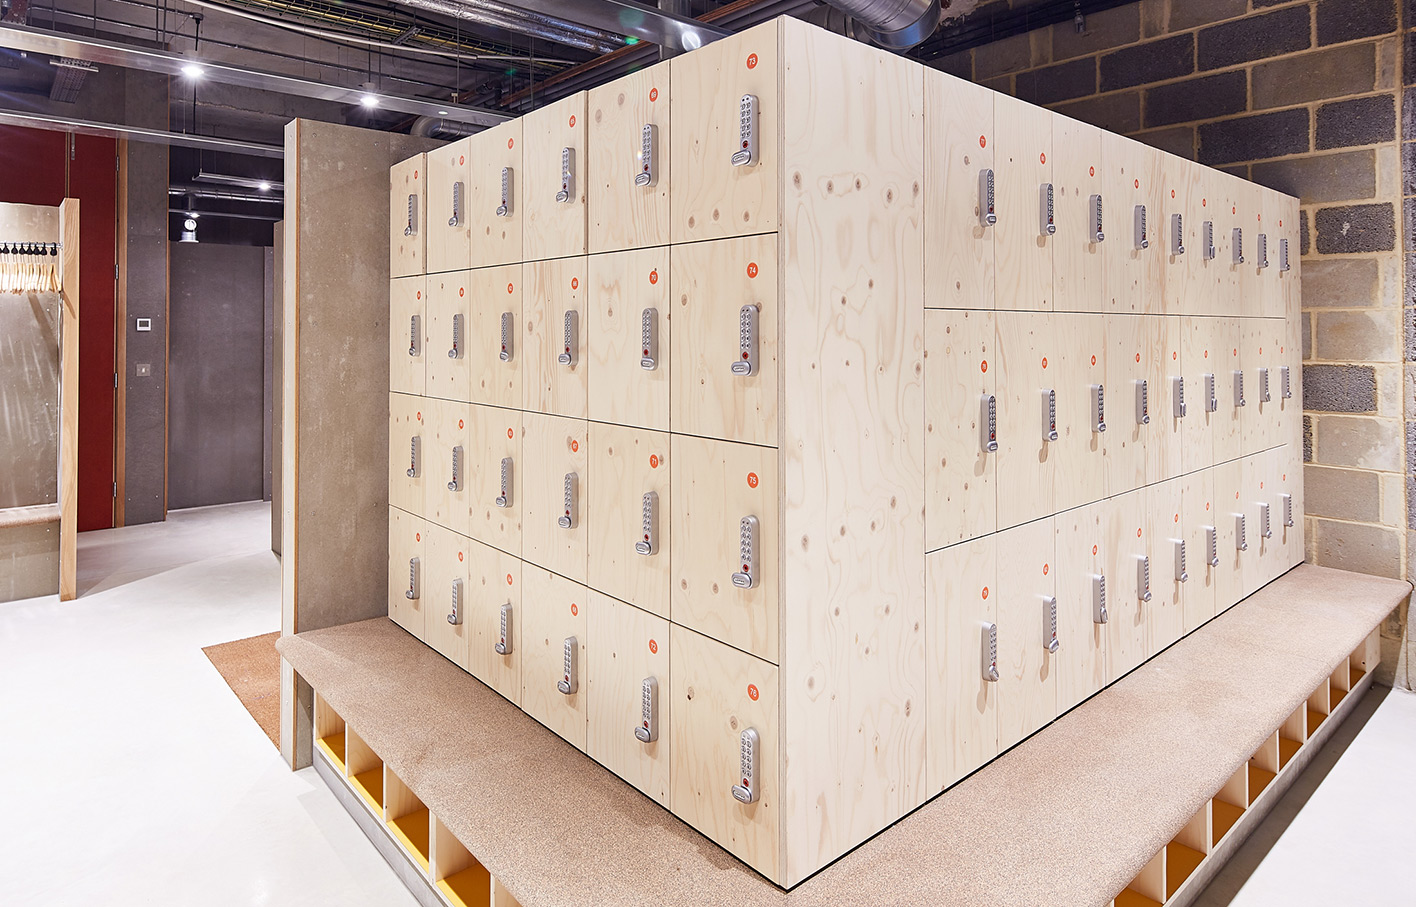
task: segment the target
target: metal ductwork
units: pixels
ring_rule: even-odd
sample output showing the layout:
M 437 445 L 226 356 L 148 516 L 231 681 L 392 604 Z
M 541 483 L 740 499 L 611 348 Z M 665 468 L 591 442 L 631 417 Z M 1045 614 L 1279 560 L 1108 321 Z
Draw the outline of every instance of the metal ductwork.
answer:
M 439 139 L 454 140 L 479 132 L 479 128 L 468 124 L 451 121 L 440 117 L 420 116 L 413 121 L 409 131 L 409 135 Z
M 831 5 L 809 16 L 809 20 L 838 33 L 860 40 L 867 40 L 884 48 L 898 52 L 906 51 L 922 43 L 932 35 L 940 24 L 942 15 L 940 0 L 829 0 Z
M 538 9 L 492 0 L 476 0 L 472 3 L 455 0 L 398 0 L 399 5 L 486 26 L 498 28 L 597 53 L 607 53 L 625 45 L 622 36 L 546 14 Z

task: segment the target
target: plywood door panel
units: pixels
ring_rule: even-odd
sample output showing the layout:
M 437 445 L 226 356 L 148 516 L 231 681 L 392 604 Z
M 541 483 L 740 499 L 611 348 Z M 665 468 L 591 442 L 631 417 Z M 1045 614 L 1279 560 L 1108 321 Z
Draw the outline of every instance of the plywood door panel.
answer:
M 670 440 L 668 434 L 597 423 L 589 425 L 589 475 L 588 512 L 594 516 L 594 530 L 588 538 L 588 585 L 667 619 L 670 615 L 670 554 L 673 525 L 670 479 Z M 655 496 L 652 539 L 646 539 L 643 529 L 644 496 L 652 492 Z M 642 541 L 653 545 L 650 553 L 640 553 L 635 546 Z
M 1106 245 L 1106 290 L 1107 310 L 1113 313 L 1141 314 L 1159 311 L 1164 247 L 1155 238 L 1154 221 L 1157 215 L 1156 203 L 1159 199 L 1158 153 L 1131 139 L 1107 132 L 1102 135 L 1102 147 Z M 1137 224 L 1137 206 L 1146 208 L 1146 248 L 1139 248 L 1141 237 Z
M 427 574 L 424 565 L 424 537 L 427 525 L 423 519 L 392 506 L 389 515 L 389 553 L 388 586 L 389 617 L 412 635 L 421 639 L 424 627 L 422 589 Z M 418 597 L 410 599 L 407 594 L 413 584 L 410 580 L 410 570 L 417 574 Z
M 391 198 L 390 207 L 390 277 L 397 278 L 423 274 L 425 270 L 427 155 L 419 154 L 390 167 Z
M 468 274 L 469 318 L 465 337 L 467 346 L 466 358 L 469 370 L 469 395 L 471 402 L 518 409 L 522 402 L 520 381 L 522 352 L 516 348 L 521 335 L 522 309 L 522 264 L 475 269 Z M 504 344 L 502 338 L 503 319 L 509 319 L 511 343 Z
M 670 705 L 671 809 L 680 818 L 772 880 L 781 882 L 780 840 L 779 755 L 780 737 L 778 669 L 773 665 L 676 624 L 671 627 L 671 701 Z M 754 729 L 758 736 L 758 800 L 746 805 L 733 797 L 732 788 L 743 781 L 739 773 L 743 731 Z
M 1139 422 L 1136 400 L 1140 381 L 1149 378 L 1150 317 L 1137 315 L 1111 315 L 1106 317 L 1106 334 L 1108 346 L 1105 392 L 1105 420 L 1107 429 L 1103 436 L 1108 481 L 1107 494 L 1113 497 L 1143 486 L 1147 480 L 1147 446 L 1154 432 L 1151 425 Z
M 1108 684 L 1113 683 L 1136 667 L 1148 657 L 1150 603 L 1141 601 L 1141 586 L 1138 580 L 1138 563 L 1153 547 L 1144 532 L 1146 521 L 1146 489 L 1139 489 L 1108 499 L 1105 510 L 1107 596 L 1109 615 L 1107 626 Z
M 947 310 L 925 312 L 925 522 L 926 550 L 932 550 L 993 532 L 997 527 L 996 473 L 998 453 L 986 451 L 982 443 L 980 422 L 984 398 L 995 395 L 997 368 L 995 349 L 995 314 L 990 311 Z
M 418 276 L 390 280 L 390 313 L 389 336 L 390 390 L 411 394 L 423 395 L 426 389 L 425 376 L 425 364 L 428 358 L 428 328 L 426 296 L 426 277 Z
M 671 731 L 671 701 L 670 622 L 591 589 L 588 594 L 590 605 L 587 621 L 589 663 L 585 679 L 588 686 L 586 753 L 665 808 L 670 808 Z M 650 677 L 657 683 L 657 739 L 642 743 L 636 736 L 636 729 L 641 727 L 643 684 Z
M 1281 504 L 1276 487 L 1279 474 L 1279 458 L 1276 451 L 1264 451 L 1244 458 L 1241 462 L 1241 504 L 1246 517 L 1249 548 L 1244 561 L 1243 592 L 1246 597 L 1261 588 L 1287 568 L 1281 565 L 1288 553 L 1283 541 Z M 1268 536 L 1262 518 L 1263 504 L 1268 508 Z
M 932 308 L 991 309 L 995 307 L 994 228 L 983 224 L 980 213 L 980 173 L 995 169 L 994 109 L 996 93 L 970 82 L 927 68 L 925 76 L 925 243 L 931 254 L 925 255 L 925 305 Z
M 1103 192 L 1103 176 L 1100 128 L 1053 113 L 1052 118 L 1052 154 L 1057 233 L 1053 241 L 1054 310 L 1060 312 L 1105 312 L 1105 256 L 1109 246 L 1108 241 L 1094 242 L 1091 197 Z
M 1244 427 L 1249 418 L 1248 401 L 1252 394 L 1252 382 L 1244 361 L 1246 352 L 1243 341 L 1245 321 L 1236 317 L 1211 319 L 1212 340 L 1211 347 L 1215 352 L 1217 414 L 1218 418 L 1214 438 L 1214 459 L 1216 464 L 1238 458 L 1244 454 Z M 1235 390 L 1235 372 L 1244 372 L 1244 406 L 1238 405 Z
M 522 551 L 522 530 L 525 508 L 522 494 L 523 484 L 522 414 L 518 411 L 473 404 L 469 409 L 466 473 L 468 524 L 468 536 L 518 557 Z M 502 494 L 502 462 L 505 458 L 510 460 L 509 486 L 510 494 L 501 507 L 496 501 Z
M 594 517 L 590 494 L 592 477 L 589 468 L 588 423 L 582 420 L 528 413 L 522 414 L 522 472 L 518 487 L 523 497 L 522 558 L 582 583 L 586 579 L 588 540 Z M 565 499 L 566 477 L 571 473 L 576 477 L 573 503 L 570 527 L 561 526 L 560 520 L 566 516 Z
M 522 621 L 521 640 L 523 644 L 521 709 L 583 752 L 586 746 L 588 702 L 586 675 L 588 636 L 588 592 L 584 586 L 527 562 L 523 568 Z M 565 642 L 573 637 L 575 641 L 574 693 L 562 693 L 558 685 L 564 677 Z
M 1162 154 L 1161 211 L 1156 226 L 1156 238 L 1163 255 L 1162 310 L 1168 314 L 1185 315 L 1194 314 L 1205 310 L 1202 298 L 1207 291 L 1205 281 L 1202 224 L 1203 177 L 1207 168 L 1175 155 Z M 1178 251 L 1175 244 L 1177 214 L 1179 218 L 1180 245 Z
M 1041 187 L 1052 182 L 1052 114 L 1046 110 L 1000 93 L 995 98 L 997 224 L 994 229 L 997 278 L 995 302 L 998 310 L 1051 311 L 1053 307 L 1053 265 L 1055 238 L 1042 230 Z M 1055 190 L 1054 186 L 1054 227 L 1055 223 Z
M 670 254 L 667 246 L 590 257 L 590 300 L 589 359 L 594 378 L 589 383 L 589 417 L 594 420 L 667 431 L 669 427 L 669 394 L 671 367 L 670 304 Z M 659 348 L 652 368 L 646 367 L 641 343 L 644 313 L 651 309 Z
M 471 301 L 468 297 L 470 274 L 467 270 L 429 276 L 426 288 L 428 307 L 427 341 L 424 348 L 426 396 L 466 402 L 470 400 L 468 344 L 474 341 L 469 332 L 469 317 Z
M 1279 480 L 1277 488 L 1279 495 L 1287 494 L 1291 496 L 1291 510 L 1293 525 L 1287 527 L 1284 517 L 1285 513 L 1281 496 L 1278 504 L 1276 534 L 1282 532 L 1282 542 L 1285 549 L 1281 555 L 1282 569 L 1286 570 L 1303 562 L 1305 557 L 1304 530 L 1304 493 L 1302 477 L 1302 446 L 1290 444 L 1279 448 L 1276 453 Z
M 424 406 L 435 401 L 398 393 L 390 393 L 389 401 L 389 504 L 415 515 L 421 515 L 424 509 L 428 442 L 422 418 Z M 415 444 L 418 449 L 416 464 L 413 455 Z M 415 475 L 407 475 L 411 468 Z
M 778 23 L 773 20 L 730 36 L 701 51 L 676 57 L 671 61 L 672 105 L 672 242 L 679 243 L 776 230 L 779 174 L 780 76 Z M 756 97 L 756 156 L 752 163 L 734 166 L 733 157 L 741 151 L 740 105 L 745 94 Z
M 779 659 L 779 547 L 777 454 L 774 449 L 677 435 L 672 438 L 672 534 L 670 551 L 672 619 L 681 624 L 776 664 Z M 752 567 L 757 576 L 752 588 L 739 588 L 731 580 L 743 565 L 739 559 L 742 520 L 750 515 L 757 518 L 757 551 Z
M 449 530 L 429 525 L 427 529 L 426 543 L 424 548 L 426 561 L 423 600 L 424 629 L 422 638 L 430 647 L 461 668 L 466 666 L 468 652 L 468 641 L 466 617 L 466 597 L 468 589 L 467 551 L 470 540 Z M 454 583 L 458 585 L 461 598 L 457 623 L 451 622 Z
M 1282 310 L 1277 314 L 1290 321 L 1300 321 L 1301 295 L 1301 240 L 1300 227 L 1302 215 L 1298 206 L 1298 199 L 1283 195 L 1279 208 L 1281 215 L 1279 237 L 1288 241 L 1288 271 L 1280 270 L 1279 279 L 1282 290 L 1281 295 Z
M 999 311 L 997 315 L 997 491 L 999 528 L 1005 528 L 1055 512 L 1054 495 L 1057 450 L 1043 435 L 1047 391 L 1054 389 L 1053 373 L 1059 358 L 1052 321 L 1049 315 Z
M 1179 476 L 1183 471 L 1183 422 L 1175 407 L 1173 380 L 1181 374 L 1181 351 L 1184 337 L 1179 315 L 1145 317 L 1146 349 L 1143 355 L 1147 385 L 1147 404 L 1150 420 L 1146 442 L 1146 478 L 1150 484 Z M 1132 399 L 1133 408 L 1139 405 Z
M 468 654 L 466 668 L 477 678 L 514 704 L 521 703 L 524 606 L 522 594 L 522 562 L 518 557 L 474 541 L 468 541 L 467 603 L 464 620 L 468 625 Z M 501 610 L 504 605 L 511 605 L 510 635 L 511 650 L 505 654 L 497 654 L 496 646 L 500 640 Z
M 1278 371 L 1276 367 L 1282 327 L 1278 322 L 1260 318 L 1245 318 L 1240 320 L 1241 341 L 1241 357 L 1245 370 L 1246 405 L 1241 428 L 1241 451 L 1247 455 L 1268 449 L 1274 444 L 1273 416 L 1279 408 L 1281 393 L 1275 393 L 1278 389 Z M 1266 379 L 1271 400 L 1264 402 L 1264 383 Z
M 527 263 L 523 269 L 522 319 L 525 328 L 518 337 L 524 348 L 518 352 L 521 363 L 522 408 L 530 411 L 584 419 L 588 412 L 589 353 L 588 260 L 585 256 Z M 574 313 L 573 349 L 566 350 L 566 313 Z M 570 362 L 560 362 L 562 354 L 570 357 Z
M 926 556 L 926 610 L 925 614 L 927 683 L 927 784 L 930 791 L 942 791 L 998 754 L 998 684 L 983 677 L 982 642 L 986 627 L 997 622 L 997 536 L 986 536 L 934 552 Z
M 525 194 L 521 119 L 514 119 L 489 128 L 470 137 L 468 174 L 467 213 L 471 228 L 471 251 L 469 265 L 473 269 L 523 261 L 523 205 Z M 502 174 L 504 169 L 510 170 L 509 193 L 504 214 L 498 214 L 503 205 Z
M 1048 380 L 1056 385 L 1059 440 L 1052 443 L 1056 460 L 1054 505 L 1057 512 L 1103 499 L 1106 493 L 1105 433 L 1095 432 L 1092 420 L 1092 386 L 1098 384 L 1105 386 L 1108 356 L 1106 328 L 1108 316 L 1097 314 L 1056 314 L 1050 318 L 1053 329 L 1053 345 L 1058 355 L 1056 365 L 1050 359 L 1046 372 L 1058 372 Z
M 520 198 L 524 205 L 523 248 L 525 260 L 531 261 L 585 254 L 588 250 L 588 182 L 586 125 L 587 93 L 579 92 L 527 113 L 521 120 L 524 145 L 523 161 L 525 189 Z M 570 150 L 570 185 L 563 197 L 563 155 L 566 148 Z
M 468 208 L 470 183 L 471 137 L 448 144 L 427 154 L 428 177 L 425 208 L 427 270 L 429 274 L 465 270 L 471 266 L 471 221 Z
M 1256 549 L 1252 543 L 1252 528 L 1247 525 L 1244 540 L 1249 550 L 1240 550 L 1236 518 L 1244 512 L 1242 496 L 1243 463 L 1238 459 L 1216 464 L 1213 469 L 1216 517 L 1217 521 L 1219 565 L 1216 569 L 1216 614 L 1222 613 L 1244 597 L 1243 580 L 1247 562 Z
M 1107 657 L 1106 625 L 1094 620 L 1094 577 L 1106 575 L 1106 514 L 1109 502 L 1100 501 L 1056 515 L 1054 519 L 1056 530 L 1056 560 L 1060 650 L 1057 659 L 1057 706 L 1059 715 L 1102 689 L 1107 681 Z
M 1049 614 L 1056 595 L 1054 520 L 1049 517 L 998 533 L 996 540 L 997 550 L 1003 552 L 1008 567 L 997 575 L 998 671 L 998 746 L 1000 753 L 1055 719 L 1057 712 L 1056 673 L 1061 651 L 1049 652 Z
M 1184 540 L 1183 478 L 1173 478 L 1147 487 L 1145 494 L 1145 523 L 1142 537 L 1149 540 L 1145 550 L 1150 558 L 1152 600 L 1148 603 L 1147 628 L 1148 632 L 1147 657 L 1158 653 L 1179 639 L 1185 632 L 1185 597 L 1190 587 L 1188 578 L 1189 554 L 1187 546 L 1187 580 L 1181 583 L 1176 567 L 1176 553 L 1179 542 Z
M 1200 167 L 1196 191 L 1192 196 L 1190 217 L 1196 221 L 1199 231 L 1190 272 L 1196 288 L 1187 310 L 1193 314 L 1220 316 L 1237 312 L 1237 276 L 1231 266 L 1230 237 L 1229 228 L 1231 224 L 1225 187 L 1226 175 L 1205 167 Z M 1209 257 L 1205 239 L 1207 224 L 1214 255 Z
M 660 245 L 670 242 L 669 200 L 670 178 L 670 63 L 666 61 L 589 90 L 588 163 L 589 248 L 592 253 Z M 641 137 L 645 125 L 655 126 L 657 143 L 651 168 L 657 168 L 657 178 L 652 185 L 636 185 L 636 177 L 642 172 Z
M 1205 375 L 1215 373 L 1218 349 L 1214 345 L 1213 318 L 1206 316 L 1182 316 L 1180 320 L 1181 342 L 1180 373 L 1183 377 L 1186 414 L 1180 421 L 1182 470 L 1186 473 L 1208 468 L 1214 464 L 1214 436 L 1220 417 L 1219 412 L 1211 412 L 1207 406 Z M 1173 388 L 1168 388 L 1167 392 L 1173 402 Z
M 1183 632 L 1188 634 L 1213 618 L 1216 612 L 1216 595 L 1219 582 L 1218 568 L 1211 565 L 1208 551 L 1209 527 L 1217 527 L 1217 521 L 1213 470 L 1206 468 L 1189 473 L 1181 479 L 1182 508 L 1181 515 L 1182 536 L 1185 540 L 1188 578 L 1183 591 Z
M 767 445 L 776 445 L 778 413 L 777 331 L 781 312 L 778 303 L 777 234 L 768 234 L 672 247 L 672 361 L 670 417 L 673 431 Z M 756 306 L 756 367 L 752 375 L 734 374 L 732 366 L 743 359 L 740 335 L 742 307 Z
M 468 531 L 469 474 L 470 456 L 474 451 L 469 445 L 469 405 L 461 403 L 424 398 L 421 411 L 423 418 L 424 498 L 423 515 L 429 522 L 462 534 Z M 459 482 L 454 486 L 454 460 L 458 447 L 461 451 Z
M 1231 209 L 1235 224 L 1243 229 L 1243 263 L 1237 266 L 1239 298 L 1238 315 L 1245 317 L 1258 317 L 1262 314 L 1264 285 L 1270 283 L 1268 270 L 1260 267 L 1258 236 L 1265 231 L 1263 220 L 1263 188 L 1236 177 L 1229 177 L 1230 190 L 1233 194 L 1234 203 Z
M 1259 187 L 1262 222 L 1259 228 L 1266 238 L 1267 254 L 1267 265 L 1259 271 L 1260 294 L 1257 315 L 1268 318 L 1281 318 L 1284 314 L 1285 300 L 1284 273 L 1281 269 L 1280 244 L 1288 234 L 1284 224 L 1289 223 L 1286 219 L 1288 197 L 1264 187 Z M 1297 250 L 1290 248 L 1290 261 Z

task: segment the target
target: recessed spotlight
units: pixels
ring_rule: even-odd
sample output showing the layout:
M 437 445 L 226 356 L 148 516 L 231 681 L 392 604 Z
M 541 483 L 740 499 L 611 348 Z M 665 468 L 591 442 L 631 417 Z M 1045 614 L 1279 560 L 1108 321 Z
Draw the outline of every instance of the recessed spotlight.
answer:
M 438 110 L 438 115 L 443 116 L 444 116 L 448 115 L 448 111 L 446 110 Z
M 379 100 L 376 96 L 366 93 L 360 97 L 360 103 L 363 107 L 371 109 L 379 106 Z
M 271 190 L 271 185 L 269 182 L 263 181 L 258 184 L 258 189 L 263 192 L 267 192 Z
M 192 63 L 186 63 L 181 66 L 181 73 L 188 78 L 197 79 L 201 78 L 204 74 L 204 68 L 198 64 Z

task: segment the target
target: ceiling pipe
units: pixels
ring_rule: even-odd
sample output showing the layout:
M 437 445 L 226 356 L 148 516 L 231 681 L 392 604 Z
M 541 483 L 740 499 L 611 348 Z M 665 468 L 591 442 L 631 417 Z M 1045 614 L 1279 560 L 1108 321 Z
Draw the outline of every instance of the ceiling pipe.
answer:
M 533 9 L 493 0 L 476 0 L 472 2 L 457 0 L 399 0 L 400 5 L 477 24 L 498 28 L 597 53 L 606 53 L 624 45 L 622 35 L 586 26 L 543 13 L 539 8 Z
M 639 40 L 681 51 L 691 51 L 730 35 L 730 31 L 696 19 L 654 6 L 627 0 L 536 0 L 536 8 L 550 13 L 557 18 L 619 35 L 631 36 Z M 475 0 L 480 5 L 487 0 Z M 524 4 L 529 0 L 516 0 Z
M 935 32 L 941 21 L 942 13 L 939 0 L 829 0 L 832 9 L 845 14 L 844 19 L 827 14 L 817 23 L 843 34 L 859 39 L 863 37 L 883 48 L 897 52 L 904 52 L 922 43 Z
M 160 130 L 83 120 L 72 118 L 0 109 L 0 125 L 5 125 L 115 138 L 122 138 L 149 143 L 227 152 L 237 154 L 281 159 L 284 155 L 283 147 L 194 134 L 174 133 Z
M 413 136 L 452 140 L 464 137 L 480 131 L 478 127 L 467 124 L 454 122 L 438 117 L 421 116 L 415 119 L 410 127 L 409 134 Z

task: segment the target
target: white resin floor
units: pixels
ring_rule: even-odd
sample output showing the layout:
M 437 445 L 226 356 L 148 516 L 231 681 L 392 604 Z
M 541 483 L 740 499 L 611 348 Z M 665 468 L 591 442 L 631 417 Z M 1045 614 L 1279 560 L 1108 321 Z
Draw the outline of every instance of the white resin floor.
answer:
M 201 651 L 201 647 L 279 629 L 279 565 L 269 550 L 269 505 L 256 503 L 173 512 L 166 523 L 79 536 L 79 601 L 62 604 L 52 597 L 0 605 L 0 776 L 6 784 L 0 834 L 0 904 L 5 906 L 262 905 L 413 907 L 414 901 L 311 768 L 292 774 Z M 1377 689 L 1369 695 L 1199 902 L 1204 907 L 1291 907 L 1296 904 L 1415 904 L 1416 787 L 1409 779 L 1416 746 L 1416 695 Z

